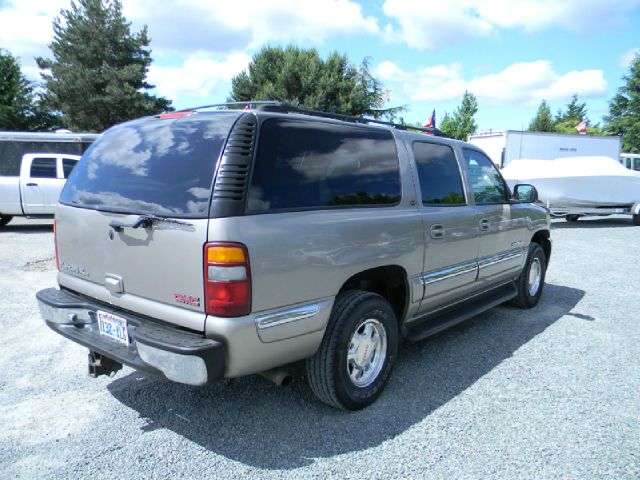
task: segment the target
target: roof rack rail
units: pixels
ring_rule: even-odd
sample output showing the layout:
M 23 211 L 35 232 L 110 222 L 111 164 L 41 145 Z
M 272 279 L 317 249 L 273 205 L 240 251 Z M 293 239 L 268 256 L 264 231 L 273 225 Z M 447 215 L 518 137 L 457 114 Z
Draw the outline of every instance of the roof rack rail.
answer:
M 375 119 L 363 117 L 352 116 L 344 114 L 328 112 L 302 108 L 287 102 L 272 100 L 262 100 L 260 101 L 239 101 L 205 105 L 183 109 L 176 112 L 187 112 L 211 108 L 248 107 L 255 110 L 303 114 L 351 122 L 367 124 L 374 124 L 390 126 L 400 130 L 413 130 L 437 136 L 449 138 L 442 131 L 436 128 L 419 127 Z

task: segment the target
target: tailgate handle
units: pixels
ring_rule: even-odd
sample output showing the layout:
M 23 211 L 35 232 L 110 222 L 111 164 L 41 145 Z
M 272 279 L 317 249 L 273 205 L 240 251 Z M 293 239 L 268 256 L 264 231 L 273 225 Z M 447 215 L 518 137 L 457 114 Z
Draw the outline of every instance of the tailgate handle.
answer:
M 433 239 L 437 239 L 444 238 L 445 230 L 443 225 L 439 224 L 435 224 L 430 227 L 430 234 Z

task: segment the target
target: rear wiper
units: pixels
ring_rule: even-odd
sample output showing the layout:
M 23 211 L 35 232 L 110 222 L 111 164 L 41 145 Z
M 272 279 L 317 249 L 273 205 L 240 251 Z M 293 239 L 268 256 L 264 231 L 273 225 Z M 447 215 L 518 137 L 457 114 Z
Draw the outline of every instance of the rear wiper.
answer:
M 135 229 L 140 228 L 150 228 L 154 222 L 159 222 L 168 223 L 186 226 L 193 226 L 192 223 L 177 220 L 150 214 L 145 214 L 140 216 L 132 223 L 127 223 L 117 220 L 113 220 L 108 224 L 116 231 L 121 231 L 125 228 L 131 228 Z

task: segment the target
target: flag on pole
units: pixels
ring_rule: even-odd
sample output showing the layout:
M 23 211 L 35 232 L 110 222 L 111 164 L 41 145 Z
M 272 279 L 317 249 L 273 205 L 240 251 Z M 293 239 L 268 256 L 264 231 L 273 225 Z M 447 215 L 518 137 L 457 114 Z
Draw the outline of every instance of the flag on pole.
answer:
M 577 125 L 573 128 L 576 128 L 580 134 L 585 134 L 586 132 L 587 125 L 586 121 L 583 120 Z
M 434 109 L 430 117 L 424 125 L 425 128 L 436 128 L 436 116 L 435 109 Z

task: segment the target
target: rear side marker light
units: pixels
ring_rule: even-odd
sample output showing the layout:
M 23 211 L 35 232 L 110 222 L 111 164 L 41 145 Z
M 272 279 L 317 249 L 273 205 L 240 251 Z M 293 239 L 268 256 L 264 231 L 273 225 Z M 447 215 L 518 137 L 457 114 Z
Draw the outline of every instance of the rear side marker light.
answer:
M 221 242 L 205 243 L 204 255 L 205 310 L 207 314 L 223 317 L 235 317 L 247 315 L 251 312 L 251 281 L 249 259 L 246 247 L 240 243 Z

